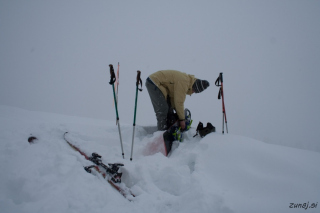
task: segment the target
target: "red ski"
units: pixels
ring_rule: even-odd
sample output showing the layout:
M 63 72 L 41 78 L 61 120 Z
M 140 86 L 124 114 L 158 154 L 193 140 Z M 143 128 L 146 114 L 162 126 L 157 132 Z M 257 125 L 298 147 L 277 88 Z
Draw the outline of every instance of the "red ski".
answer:
M 119 170 L 120 167 L 124 166 L 124 164 L 118 163 L 110 164 L 110 162 L 107 166 L 106 164 L 102 163 L 101 157 L 100 155 L 96 153 L 92 153 L 90 157 L 76 146 L 70 142 L 71 141 L 66 138 L 66 136 L 68 132 L 64 132 L 64 139 L 68 144 L 73 149 L 78 152 L 85 157 L 85 159 L 90 161 L 94 163 L 94 165 L 84 167 L 85 170 L 90 173 L 92 168 L 94 169 L 102 175 L 113 188 L 114 188 L 127 199 L 132 202 L 132 198 L 136 196 L 131 192 L 131 190 L 122 183 L 121 182 L 121 178 L 122 174 Z

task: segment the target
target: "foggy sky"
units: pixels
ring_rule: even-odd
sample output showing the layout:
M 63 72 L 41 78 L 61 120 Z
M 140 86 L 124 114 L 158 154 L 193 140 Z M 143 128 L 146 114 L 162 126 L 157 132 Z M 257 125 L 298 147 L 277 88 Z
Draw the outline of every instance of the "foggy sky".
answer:
M 224 77 L 225 102 L 229 129 L 229 133 L 252 137 L 266 142 L 313 150 L 320 151 L 319 138 L 320 102 L 319 98 L 320 36 L 320 2 L 315 0 L 247 1 L 182 1 L 86 1 L 82 0 L 56 1 L 8 1 L 0 0 L 0 104 L 18 107 L 30 110 L 50 112 L 111 120 L 115 120 L 115 112 L 113 102 L 112 88 L 108 83 L 110 79 L 108 64 L 120 65 L 119 108 L 120 123 L 131 126 L 133 121 L 136 70 L 141 70 L 143 82 L 151 73 L 164 69 L 175 69 L 194 75 L 198 78 L 207 80 L 212 84 L 205 92 L 188 97 L 184 106 L 191 110 L 195 128 L 199 121 L 210 122 L 221 132 L 222 122 L 221 100 L 217 99 L 219 88 L 213 84 L 221 71 Z M 156 120 L 148 94 L 146 90 L 139 93 L 136 124 L 141 125 L 156 125 Z

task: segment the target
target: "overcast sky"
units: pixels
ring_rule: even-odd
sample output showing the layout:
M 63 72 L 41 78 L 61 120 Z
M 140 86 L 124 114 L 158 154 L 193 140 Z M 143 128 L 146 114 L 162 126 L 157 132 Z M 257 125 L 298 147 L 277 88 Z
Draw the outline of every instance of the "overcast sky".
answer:
M 140 1 L 96 1 L 76 0 L 34 1 L 0 0 L 0 104 L 19 107 L 30 110 L 51 112 L 79 116 L 115 120 L 115 112 L 113 104 L 112 88 L 108 83 L 110 78 L 108 64 L 113 63 L 116 69 L 120 61 L 119 111 L 120 122 L 124 124 L 132 124 L 133 119 L 136 71 L 141 69 L 143 82 L 151 73 L 164 69 L 176 69 L 209 81 L 212 85 L 205 92 L 188 97 L 184 106 L 191 110 L 195 128 L 199 121 L 212 123 L 221 133 L 222 123 L 221 100 L 217 99 L 218 89 L 213 83 L 222 71 L 224 76 L 225 102 L 229 129 L 230 133 L 251 137 L 267 142 L 320 151 L 319 139 L 320 103 L 319 97 L 320 63 L 320 1 L 316 0 L 224 1 L 205 0 L 191 1 L 184 0 Z M 142 125 L 157 124 L 147 90 L 139 93 L 136 123 Z

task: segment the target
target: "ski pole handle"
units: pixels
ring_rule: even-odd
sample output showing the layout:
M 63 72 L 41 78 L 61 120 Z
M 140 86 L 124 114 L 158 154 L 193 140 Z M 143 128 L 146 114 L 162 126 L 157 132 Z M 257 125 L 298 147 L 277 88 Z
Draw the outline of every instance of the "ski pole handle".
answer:
M 141 90 L 142 92 L 142 81 L 140 75 L 141 77 L 141 71 L 138 70 L 137 73 L 137 78 L 136 85 L 140 92 Z M 140 82 L 141 88 L 141 89 L 138 88 L 139 84 Z
M 110 70 L 110 80 L 109 84 L 112 85 L 113 85 L 116 80 L 116 79 L 113 66 L 112 64 L 109 64 Z

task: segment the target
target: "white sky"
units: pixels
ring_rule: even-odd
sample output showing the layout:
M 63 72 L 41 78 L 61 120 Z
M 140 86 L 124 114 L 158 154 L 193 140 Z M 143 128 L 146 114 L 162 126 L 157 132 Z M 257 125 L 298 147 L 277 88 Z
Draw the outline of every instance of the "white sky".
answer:
M 225 103 L 230 133 L 252 137 L 263 141 L 320 151 L 319 138 L 320 102 L 319 98 L 320 36 L 320 1 L 315 0 L 247 1 L 215 1 L 211 0 L 188 1 L 184 0 L 160 1 L 87 1 L 83 0 L 55 1 L 8 1 L 0 0 L 0 104 L 19 107 L 31 110 L 53 112 L 112 120 L 116 118 L 113 106 L 112 88 L 109 84 L 108 63 L 116 64 L 120 62 L 119 111 L 121 123 L 132 124 L 133 119 L 136 71 L 141 69 L 143 82 L 149 74 L 162 69 L 176 69 L 209 81 L 212 85 L 203 93 L 188 97 L 185 106 L 191 110 L 195 127 L 199 121 L 212 123 L 221 132 L 222 121 L 221 102 L 217 98 L 218 88 L 213 85 L 220 72 L 224 72 Z M 156 124 L 151 102 L 145 89 L 138 97 L 137 124 Z

